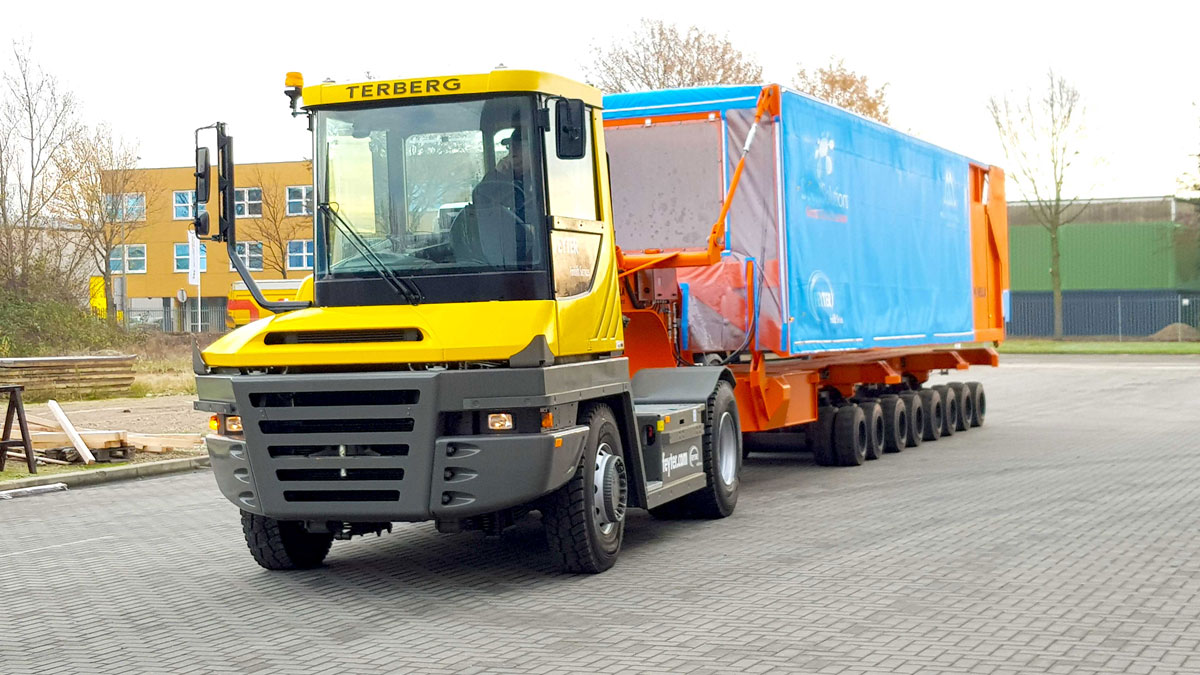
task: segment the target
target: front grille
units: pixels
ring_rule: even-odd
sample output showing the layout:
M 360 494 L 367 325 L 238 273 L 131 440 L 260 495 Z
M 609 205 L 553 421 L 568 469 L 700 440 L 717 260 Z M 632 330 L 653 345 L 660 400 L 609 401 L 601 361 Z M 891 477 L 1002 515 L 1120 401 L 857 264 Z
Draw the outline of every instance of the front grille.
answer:
M 335 330 L 309 331 L 277 331 L 267 333 L 264 339 L 265 345 L 296 344 L 327 344 L 350 343 L 395 342 L 414 342 L 423 340 L 421 332 L 416 328 L 394 329 L 383 329 Z
M 399 501 L 399 490 L 309 490 L 307 491 L 284 491 L 284 499 L 289 502 L 358 502 L 381 501 Z
M 319 407 L 324 406 L 365 406 L 414 405 L 419 402 L 420 392 L 415 390 L 358 391 L 271 392 L 250 393 L 250 404 L 257 408 Z
M 345 469 L 329 468 L 327 469 L 282 469 L 276 471 L 277 478 L 281 481 L 332 481 L 345 480 L 349 481 L 360 480 L 402 480 L 404 475 L 403 469 Z
M 415 426 L 413 418 L 375 418 L 373 419 L 330 419 L 308 420 L 264 420 L 259 422 L 260 430 L 265 434 L 304 434 L 349 433 L 398 432 L 411 432 Z
M 348 444 L 344 445 L 273 445 L 268 447 L 268 452 L 271 458 L 290 457 L 306 457 L 311 458 L 334 457 L 393 457 L 406 456 L 409 451 L 409 446 L 405 444 Z
M 235 396 L 243 418 L 252 471 L 264 511 L 286 520 L 316 517 L 373 519 L 389 514 L 420 514 L 428 511 L 432 454 L 423 450 L 434 446 L 438 425 L 436 376 L 426 373 L 392 372 L 387 373 L 262 375 L 234 379 Z

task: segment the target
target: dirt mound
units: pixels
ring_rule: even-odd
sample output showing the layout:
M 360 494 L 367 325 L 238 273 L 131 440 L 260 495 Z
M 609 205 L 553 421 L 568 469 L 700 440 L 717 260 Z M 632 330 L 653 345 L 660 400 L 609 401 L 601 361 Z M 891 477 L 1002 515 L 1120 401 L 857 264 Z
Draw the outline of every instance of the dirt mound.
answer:
M 1147 338 L 1149 341 L 1163 342 L 1186 341 L 1200 341 L 1200 331 L 1189 325 L 1182 323 L 1172 323 Z

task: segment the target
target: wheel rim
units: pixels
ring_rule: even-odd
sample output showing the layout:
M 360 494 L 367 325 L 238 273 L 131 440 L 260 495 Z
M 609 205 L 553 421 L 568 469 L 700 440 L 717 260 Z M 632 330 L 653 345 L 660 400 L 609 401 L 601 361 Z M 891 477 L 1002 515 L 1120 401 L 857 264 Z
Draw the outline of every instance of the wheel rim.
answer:
M 731 485 L 736 478 L 737 468 L 737 441 L 735 427 L 732 416 L 729 412 L 724 412 L 719 421 L 716 449 L 718 457 L 719 477 L 725 486 Z
M 624 519 L 627 504 L 628 482 L 624 464 L 620 456 L 613 453 L 610 445 L 603 441 L 598 448 L 594 471 L 594 487 L 592 515 L 597 529 L 604 536 L 610 535 Z

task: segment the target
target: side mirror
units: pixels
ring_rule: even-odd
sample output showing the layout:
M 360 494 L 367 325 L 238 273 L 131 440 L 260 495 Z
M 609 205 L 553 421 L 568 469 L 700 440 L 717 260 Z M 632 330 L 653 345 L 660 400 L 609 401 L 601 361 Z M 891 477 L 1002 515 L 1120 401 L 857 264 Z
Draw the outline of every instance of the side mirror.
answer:
M 559 159 L 581 159 L 586 155 L 585 138 L 585 109 L 584 102 L 580 99 L 557 99 L 555 113 L 556 154 Z
M 197 203 L 205 203 L 209 201 L 210 197 L 210 168 L 209 149 L 206 147 L 200 147 L 196 149 L 196 169 L 194 175 L 196 179 L 196 185 L 195 190 Z
M 210 166 L 209 151 L 207 147 L 197 147 L 196 152 L 196 169 L 194 175 L 196 179 L 195 194 L 193 207 L 196 212 L 193 225 L 197 237 L 207 237 L 210 231 L 208 212 L 199 212 L 199 205 L 208 202 L 210 197 Z

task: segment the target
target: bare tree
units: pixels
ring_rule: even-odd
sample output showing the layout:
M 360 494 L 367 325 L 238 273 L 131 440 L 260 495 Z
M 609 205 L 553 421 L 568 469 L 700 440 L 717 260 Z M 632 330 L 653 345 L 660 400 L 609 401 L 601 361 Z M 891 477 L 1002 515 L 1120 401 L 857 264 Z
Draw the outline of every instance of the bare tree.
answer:
M 1061 228 L 1077 219 L 1088 203 L 1076 194 L 1067 190 L 1067 175 L 1080 153 L 1076 145 L 1082 138 L 1084 110 L 1079 91 L 1062 77 L 1049 70 L 1047 76 L 1047 88 L 1038 96 L 1030 89 L 1023 97 L 1006 95 L 1001 98 L 991 97 L 988 106 L 1007 158 L 1015 164 L 1012 176 L 1014 183 L 1027 197 L 1031 197 L 1030 209 L 1033 219 L 1049 232 L 1051 259 L 1050 271 L 1053 300 L 1054 337 L 1063 337 L 1062 293 L 1060 244 Z
M 115 323 L 117 314 L 110 257 L 113 251 L 126 244 L 131 236 L 146 225 L 146 215 L 160 190 L 150 182 L 148 175 L 136 169 L 138 157 L 135 149 L 114 138 L 109 128 L 102 125 L 89 132 L 78 134 L 57 160 L 58 170 L 64 181 L 55 203 L 55 212 L 60 219 L 78 230 L 80 244 L 94 272 L 103 277 L 106 300 L 106 317 L 110 323 Z M 126 263 L 122 250 L 122 266 Z
M 33 60 L 29 46 L 13 42 L 11 62 L 0 83 L 0 289 L 25 297 L 63 292 L 76 280 L 72 275 L 74 249 L 63 242 L 68 235 L 53 217 L 52 206 L 61 193 L 66 180 L 59 168 L 59 161 L 79 133 L 76 102 L 72 94 L 61 89 L 55 77 L 42 70 Z
M 608 93 L 722 84 L 745 84 L 761 82 L 762 69 L 740 51 L 725 37 L 710 33 L 693 26 L 684 31 L 663 21 L 643 19 L 640 26 L 624 41 L 610 48 L 594 48 L 593 65 L 586 67 L 589 82 Z
M 240 221 L 239 228 L 244 228 L 247 234 L 238 236 L 246 241 L 262 241 L 263 269 L 279 272 L 280 278 L 287 279 L 288 241 L 311 238 L 311 216 L 301 216 L 289 215 L 287 209 L 287 187 L 274 172 L 263 172 L 255 167 L 249 174 L 249 183 L 262 188 L 262 212 L 259 218 Z M 305 169 L 311 172 L 311 164 Z
M 877 120 L 884 123 L 888 123 L 889 109 L 885 96 L 888 83 L 872 90 L 865 75 L 860 75 L 846 68 L 842 59 L 831 59 L 830 63 L 811 72 L 801 67 L 795 78 L 794 85 L 798 90 L 843 108 Z

